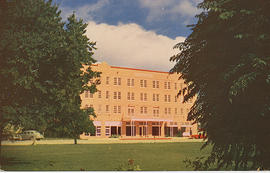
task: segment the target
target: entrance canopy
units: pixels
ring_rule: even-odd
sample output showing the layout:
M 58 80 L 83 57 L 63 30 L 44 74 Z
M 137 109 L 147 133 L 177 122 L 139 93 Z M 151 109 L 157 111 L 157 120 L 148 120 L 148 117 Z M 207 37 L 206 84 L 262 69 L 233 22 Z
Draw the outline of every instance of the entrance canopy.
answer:
M 158 119 L 144 118 L 131 118 L 131 121 L 145 121 L 160 122 L 165 122 L 163 121 L 167 122 L 171 122 L 174 120 L 164 119 Z

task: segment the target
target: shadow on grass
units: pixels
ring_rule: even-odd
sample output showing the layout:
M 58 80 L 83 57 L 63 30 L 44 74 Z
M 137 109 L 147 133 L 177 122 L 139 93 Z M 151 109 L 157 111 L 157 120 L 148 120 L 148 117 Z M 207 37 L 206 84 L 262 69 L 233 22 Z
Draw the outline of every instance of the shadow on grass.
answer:
M 2 157 L 1 160 L 2 166 L 9 166 L 16 165 L 19 164 L 17 165 L 22 164 L 30 164 L 30 162 L 19 160 L 13 157 Z

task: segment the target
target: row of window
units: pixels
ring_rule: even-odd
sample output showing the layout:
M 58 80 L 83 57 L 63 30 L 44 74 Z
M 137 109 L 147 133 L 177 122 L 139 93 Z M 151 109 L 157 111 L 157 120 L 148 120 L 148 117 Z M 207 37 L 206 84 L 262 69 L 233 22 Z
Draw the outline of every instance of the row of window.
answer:
M 120 77 L 114 77 L 113 80 L 113 85 L 120 85 L 122 84 L 121 79 Z M 128 78 L 127 81 L 127 86 L 135 86 L 135 79 L 133 78 Z M 140 87 L 145 88 L 148 86 L 148 81 L 146 80 L 140 80 Z M 160 88 L 160 81 L 154 80 L 152 82 L 152 87 L 155 88 Z M 172 85 L 171 87 L 171 82 L 164 82 L 164 89 L 171 89 Z M 182 84 L 180 84 L 178 88 L 177 84 L 178 85 L 177 83 L 174 83 L 174 88 L 175 90 L 179 88 L 182 89 Z M 109 85 L 110 83 L 110 77 L 107 76 L 106 79 L 106 85 Z
M 116 114 L 120 114 L 122 113 L 121 106 L 119 105 L 114 105 L 113 108 L 113 113 Z M 144 106 L 142 106 L 138 109 L 141 111 L 139 111 L 141 115 L 145 115 L 148 114 L 148 107 Z M 158 117 L 160 115 L 160 111 L 159 107 L 153 107 L 152 112 L 154 117 Z M 128 115 L 130 116 L 134 116 L 135 114 L 135 107 L 128 107 L 127 112 Z M 174 114 L 177 115 L 183 115 L 184 111 L 184 109 L 183 108 L 177 109 L 179 108 L 174 108 Z M 172 108 L 165 107 L 164 110 L 164 114 L 167 115 L 171 115 L 172 113 Z M 106 113 L 110 113 L 110 105 L 105 105 L 105 111 Z M 98 105 L 97 113 L 98 112 L 99 114 L 102 110 L 102 105 Z M 93 105 L 90 105 L 86 104 L 85 106 L 86 108 L 91 107 L 93 107 Z M 189 109 L 186 109 L 186 113 L 190 112 L 189 111 Z
M 113 99 L 116 100 L 120 100 L 122 99 L 121 94 L 121 92 L 115 92 L 117 91 L 113 92 Z M 127 100 L 130 101 L 130 100 L 134 101 L 135 99 L 135 93 L 133 92 L 128 92 L 127 95 Z M 140 93 L 140 101 L 148 101 L 147 93 Z M 155 92 L 152 96 L 152 101 L 159 101 L 160 99 L 160 94 L 155 94 Z M 164 102 L 171 102 L 171 95 L 164 94 Z M 93 94 L 88 91 L 85 91 L 85 98 L 93 98 Z M 109 91 L 106 91 L 106 93 L 105 98 L 108 99 L 110 98 Z M 102 98 L 101 91 L 98 91 L 98 98 Z M 177 96 L 174 97 L 174 102 L 177 102 Z M 189 103 L 192 103 L 192 101 L 190 98 Z

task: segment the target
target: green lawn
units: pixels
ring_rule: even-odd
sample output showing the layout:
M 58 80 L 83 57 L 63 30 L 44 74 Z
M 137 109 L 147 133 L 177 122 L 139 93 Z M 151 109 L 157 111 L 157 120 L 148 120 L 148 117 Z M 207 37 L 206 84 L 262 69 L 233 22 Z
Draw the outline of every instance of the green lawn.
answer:
M 136 165 L 137 163 L 144 172 L 149 170 L 156 171 L 169 170 L 167 171 L 186 170 L 193 170 L 190 168 L 186 168 L 183 160 L 194 157 L 204 155 L 210 152 L 210 148 L 200 151 L 200 148 L 203 143 L 198 142 L 194 143 L 188 143 L 164 143 L 142 144 L 143 143 L 135 144 L 96 144 L 60 145 L 62 144 L 54 145 L 19 146 L 2 146 L 2 153 L 5 159 L 4 164 L 1 169 L 6 170 L 13 170 L 11 171 L 19 170 L 23 171 L 28 170 L 37 170 L 41 171 L 50 170 L 80 170 L 81 168 L 88 171 L 96 171 L 115 170 L 121 164 L 126 164 L 129 159 L 133 159 Z

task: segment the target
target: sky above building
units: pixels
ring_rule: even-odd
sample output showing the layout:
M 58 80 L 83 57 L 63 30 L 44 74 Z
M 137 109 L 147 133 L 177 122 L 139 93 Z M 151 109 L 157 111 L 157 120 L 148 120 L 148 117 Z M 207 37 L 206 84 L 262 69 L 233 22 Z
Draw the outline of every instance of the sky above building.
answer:
M 53 0 L 54 3 L 59 4 L 59 8 L 62 12 L 63 21 L 74 12 L 78 18 L 82 18 L 84 22 L 89 24 L 88 25 L 86 34 L 91 41 L 95 41 L 97 49 L 93 57 L 100 62 L 106 61 L 109 65 L 147 69 L 164 71 L 168 71 L 173 67 L 174 63 L 169 61 L 170 56 L 180 52 L 172 48 L 175 44 L 183 41 L 192 31 L 186 26 L 197 22 L 195 15 L 201 12 L 196 6 L 203 0 Z

